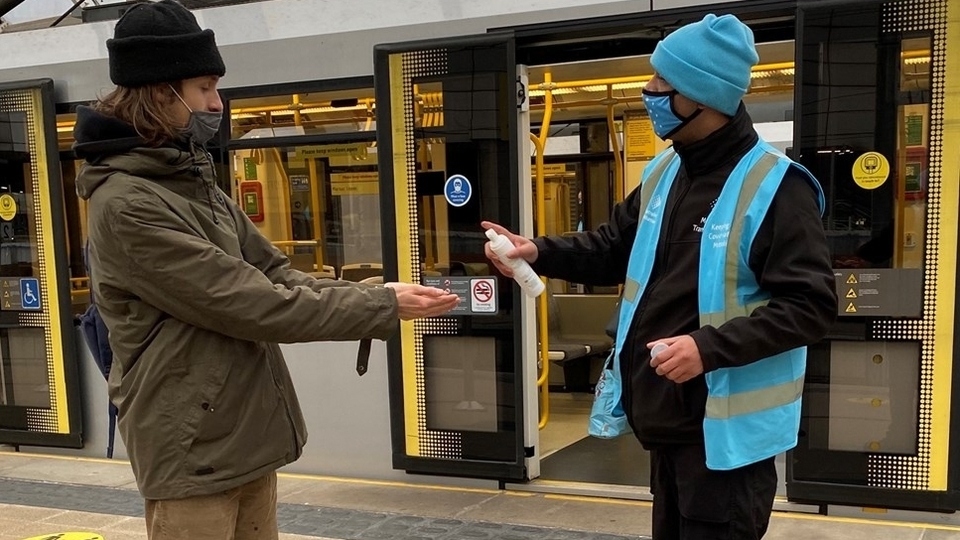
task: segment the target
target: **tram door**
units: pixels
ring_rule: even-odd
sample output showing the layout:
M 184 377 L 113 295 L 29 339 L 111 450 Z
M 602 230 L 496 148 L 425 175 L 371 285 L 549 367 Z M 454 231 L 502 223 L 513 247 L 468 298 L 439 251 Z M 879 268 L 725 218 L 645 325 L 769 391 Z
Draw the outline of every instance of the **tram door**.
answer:
M 788 496 L 797 501 L 933 510 L 960 509 L 956 443 L 956 398 L 951 404 L 951 391 L 957 387 L 955 310 L 958 233 L 960 114 L 956 97 L 960 89 L 960 1 L 895 0 L 885 2 L 801 3 L 798 20 L 796 145 L 797 158 L 821 180 L 828 201 L 823 224 L 833 256 L 840 317 L 827 340 L 810 348 L 799 445 L 789 459 Z
M 448 316 L 402 323 L 400 335 L 388 344 L 393 467 L 411 472 L 525 481 L 538 475 L 537 395 L 529 391 L 537 379 L 534 305 L 512 281 L 501 276 L 484 257 L 483 220 L 494 221 L 528 236 L 532 234 L 528 120 L 522 106 L 526 99 L 515 62 L 513 37 L 508 33 L 379 46 L 375 50 L 378 154 L 380 167 L 385 279 L 426 284 L 449 290 L 461 296 L 460 306 Z
M 79 388 L 67 264 L 66 240 L 52 83 L 49 79 L 0 84 L 0 443 L 78 448 L 82 446 Z

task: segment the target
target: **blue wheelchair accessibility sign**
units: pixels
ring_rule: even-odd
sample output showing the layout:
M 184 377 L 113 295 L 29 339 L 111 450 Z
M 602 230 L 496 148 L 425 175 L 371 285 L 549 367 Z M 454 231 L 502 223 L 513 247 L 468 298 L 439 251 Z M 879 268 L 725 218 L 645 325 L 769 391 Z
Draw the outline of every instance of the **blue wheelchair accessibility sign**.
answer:
M 35 278 L 20 278 L 21 300 L 22 309 L 29 310 L 39 310 L 41 307 L 41 298 L 38 280 Z
M 451 206 L 458 207 L 465 206 L 470 200 L 472 193 L 472 187 L 468 179 L 461 175 L 454 175 L 448 178 L 444 186 L 444 194 L 447 201 Z

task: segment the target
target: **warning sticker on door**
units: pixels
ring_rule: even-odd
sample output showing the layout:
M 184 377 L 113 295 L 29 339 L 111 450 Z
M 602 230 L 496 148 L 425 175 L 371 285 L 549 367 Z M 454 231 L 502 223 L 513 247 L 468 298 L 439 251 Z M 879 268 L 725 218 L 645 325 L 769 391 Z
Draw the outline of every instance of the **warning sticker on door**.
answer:
M 432 276 L 424 276 L 421 283 L 426 286 L 436 287 L 459 296 L 461 302 L 451 311 L 445 316 L 484 315 L 497 315 L 497 278 L 490 276 L 442 276 L 438 277 Z
M 496 313 L 497 309 L 496 302 L 496 280 L 493 278 L 480 278 L 471 280 L 471 310 L 475 313 Z

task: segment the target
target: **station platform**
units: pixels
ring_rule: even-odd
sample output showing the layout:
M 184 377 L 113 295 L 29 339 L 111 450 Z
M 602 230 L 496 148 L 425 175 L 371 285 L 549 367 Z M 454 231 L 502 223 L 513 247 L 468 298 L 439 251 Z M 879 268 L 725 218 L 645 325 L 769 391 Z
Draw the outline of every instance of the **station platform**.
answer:
M 338 540 L 357 539 L 410 540 L 494 539 L 503 540 L 635 540 L 649 538 L 651 511 L 650 502 L 548 494 L 513 490 L 477 489 L 434 485 L 287 474 L 280 473 L 278 517 L 282 540 Z M 93 532 L 107 540 L 146 539 L 142 500 L 137 492 L 129 464 L 125 461 L 0 452 L 0 540 L 15 540 L 71 532 Z M 960 526 L 934 523 L 904 522 L 783 512 L 775 512 L 766 540 L 935 540 L 960 539 Z

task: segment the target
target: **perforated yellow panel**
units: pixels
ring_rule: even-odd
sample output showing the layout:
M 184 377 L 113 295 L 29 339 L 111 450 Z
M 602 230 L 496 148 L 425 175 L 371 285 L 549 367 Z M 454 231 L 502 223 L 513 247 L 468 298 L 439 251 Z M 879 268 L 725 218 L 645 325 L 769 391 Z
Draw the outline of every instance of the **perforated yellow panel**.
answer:
M 414 78 L 443 75 L 448 72 L 448 51 L 439 49 L 412 52 L 400 54 L 391 59 L 392 93 L 391 110 L 394 121 L 393 133 L 395 181 L 400 182 L 405 175 L 406 183 L 396 187 L 396 206 L 398 230 L 398 260 L 400 279 L 420 282 L 421 267 L 419 240 L 420 235 L 416 179 L 417 164 L 416 153 L 416 107 L 413 82 Z M 428 335 L 456 335 L 458 330 L 456 321 L 449 319 L 417 320 L 403 327 L 401 335 L 404 382 L 404 409 L 408 455 L 461 460 L 463 453 L 462 436 L 456 432 L 430 430 L 427 426 L 427 404 L 425 382 L 423 336 Z M 402 110 L 402 132 L 397 122 L 400 118 L 397 104 Z M 396 158 L 403 156 L 402 163 Z
M 37 276 L 43 293 L 41 297 L 41 309 L 34 312 L 20 312 L 17 319 L 21 327 L 40 328 L 44 329 L 44 342 L 48 376 L 50 403 L 49 408 L 28 408 L 27 413 L 28 428 L 32 431 L 46 433 L 69 433 L 68 411 L 62 349 L 62 334 L 59 306 L 57 302 L 57 281 L 52 229 L 50 181 L 47 165 L 46 143 L 43 122 L 42 94 L 39 88 L 0 91 L 0 112 L 24 114 L 26 118 L 30 176 L 27 192 L 30 206 L 31 230 L 36 232 L 31 247 L 35 255 Z

